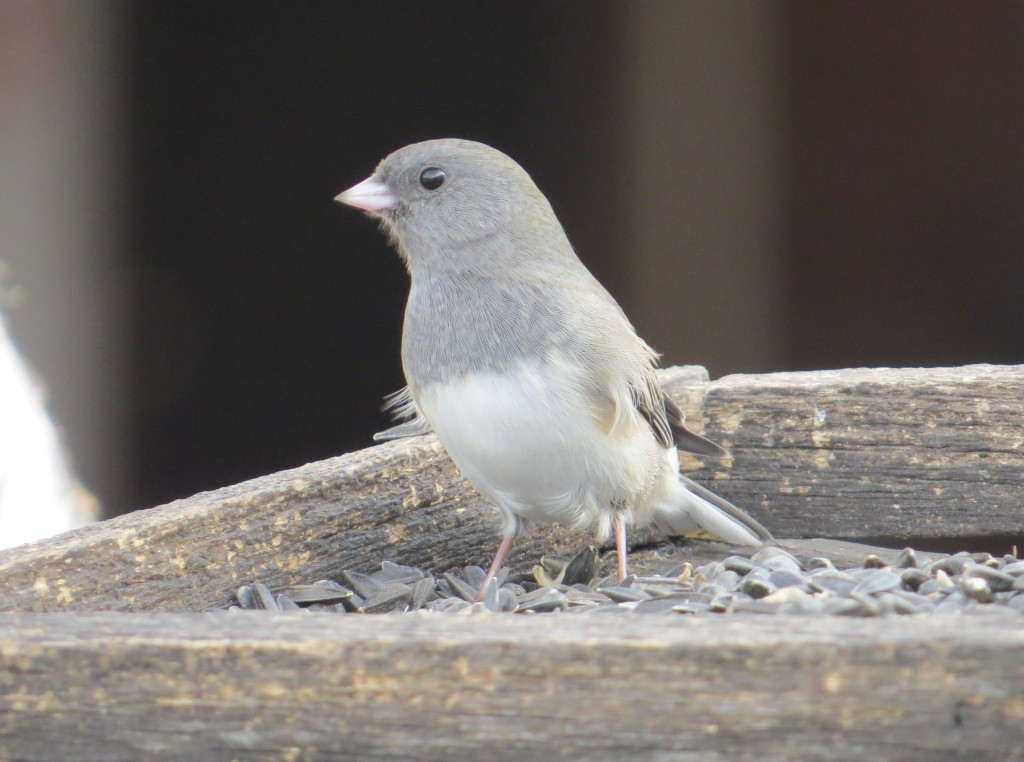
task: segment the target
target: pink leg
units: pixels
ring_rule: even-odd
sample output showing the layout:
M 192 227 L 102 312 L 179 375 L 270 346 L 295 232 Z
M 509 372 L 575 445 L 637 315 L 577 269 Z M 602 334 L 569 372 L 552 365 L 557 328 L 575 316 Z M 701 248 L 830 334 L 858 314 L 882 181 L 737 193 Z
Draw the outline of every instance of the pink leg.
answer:
M 628 574 L 627 563 L 626 522 L 622 517 L 616 517 L 614 521 L 614 533 L 616 546 L 618 570 L 618 576 L 620 580 L 625 578 Z
M 476 602 L 481 602 L 485 599 L 488 587 L 502 567 L 514 540 L 515 532 L 504 535 L 491 565 L 476 597 Z

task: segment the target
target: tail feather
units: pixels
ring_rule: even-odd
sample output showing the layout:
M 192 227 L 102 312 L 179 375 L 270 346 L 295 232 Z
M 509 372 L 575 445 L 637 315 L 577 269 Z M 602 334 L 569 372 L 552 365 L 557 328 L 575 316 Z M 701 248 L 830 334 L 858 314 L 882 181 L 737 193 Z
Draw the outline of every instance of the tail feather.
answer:
M 655 523 L 665 531 L 683 534 L 702 528 L 730 542 L 747 545 L 758 545 L 774 539 L 767 529 L 736 506 L 690 479 L 679 474 L 679 490 L 672 490 L 671 498 L 663 501 L 655 508 L 653 516 Z

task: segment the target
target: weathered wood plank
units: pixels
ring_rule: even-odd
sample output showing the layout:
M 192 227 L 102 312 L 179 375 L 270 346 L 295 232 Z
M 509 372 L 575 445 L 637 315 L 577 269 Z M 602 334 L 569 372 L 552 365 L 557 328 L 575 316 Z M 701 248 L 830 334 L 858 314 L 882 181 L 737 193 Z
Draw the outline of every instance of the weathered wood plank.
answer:
M 1024 535 L 1024 366 L 975 365 L 958 368 L 866 369 L 732 376 L 710 383 L 705 403 L 706 434 L 732 450 L 728 463 L 710 463 L 691 475 L 737 503 L 747 508 L 778 537 L 826 536 L 839 538 L 890 537 L 963 537 L 985 535 Z
M 338 576 L 343 568 L 378 568 L 383 557 L 430 568 L 485 557 L 484 544 L 494 546 L 498 531 L 494 511 L 462 481 L 436 441 L 432 438 L 394 442 L 286 471 L 125 516 L 0 553 L 0 575 L 7 593 L 0 602 L 3 610 L 195 610 L 226 603 L 236 586 L 257 579 L 273 584 Z M 538 551 L 542 536 L 527 537 L 521 552 Z M 551 538 L 551 547 L 560 547 L 557 531 Z
M 957 369 L 865 370 L 730 377 L 709 384 L 702 368 L 668 368 L 661 378 L 698 430 L 702 415 L 708 420 L 706 433 L 732 447 L 732 457 L 716 464 L 684 456 L 684 467 L 765 523 L 778 537 L 969 536 L 1021 532 L 1024 491 L 1024 367 L 975 366 Z M 496 512 L 461 480 L 433 436 L 393 442 L 210 492 L 0 553 L 0 576 L 5 588 L 0 610 L 192 610 L 226 604 L 234 587 L 257 579 L 273 586 L 336 576 L 345 568 L 372 570 L 384 558 L 437 570 L 488 561 L 497 544 Z M 566 553 L 591 540 L 591 534 L 557 526 L 533 527 L 518 545 L 512 564 L 532 563 L 541 553 Z M 633 541 L 650 542 L 655 535 L 639 530 Z
M 986 617 L 951 618 L 938 627 L 933 618 L 839 619 L 558 616 L 404 616 L 15 614 L 0 616 L 0 759 L 25 761 L 246 760 L 444 760 L 448 762 L 569 759 L 606 760 L 1003 760 L 1024 759 L 1024 631 L 1018 622 Z

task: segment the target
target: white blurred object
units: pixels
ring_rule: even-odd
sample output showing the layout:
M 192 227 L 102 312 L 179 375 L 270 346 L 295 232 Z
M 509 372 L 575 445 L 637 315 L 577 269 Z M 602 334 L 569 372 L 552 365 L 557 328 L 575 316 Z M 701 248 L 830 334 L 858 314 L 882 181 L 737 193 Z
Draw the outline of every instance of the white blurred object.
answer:
M 8 333 L 2 312 L 0 312 L 0 549 L 36 540 L 82 525 L 95 518 L 96 503 L 77 483 L 68 470 L 57 431 L 44 406 L 42 391 L 19 354 Z
M 126 445 L 131 324 L 125 299 L 127 275 L 123 219 L 124 145 L 122 99 L 126 69 L 120 42 L 121 25 L 130 14 L 127 4 L 104 0 L 89 2 L 40 2 L 36 0 L 0 0 L 0 254 L 23 296 L 16 309 L 5 313 L 6 329 L 33 372 L 45 380 L 46 406 L 59 423 L 61 442 L 73 458 L 75 471 L 116 512 L 133 506 L 131 448 Z

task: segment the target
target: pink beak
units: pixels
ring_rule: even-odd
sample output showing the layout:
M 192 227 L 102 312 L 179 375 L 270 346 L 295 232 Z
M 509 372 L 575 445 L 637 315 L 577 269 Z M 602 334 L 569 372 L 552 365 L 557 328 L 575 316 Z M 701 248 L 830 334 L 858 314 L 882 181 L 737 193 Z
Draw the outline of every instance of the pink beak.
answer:
M 378 212 L 398 206 L 398 200 L 387 185 L 379 180 L 374 176 L 372 176 L 334 197 L 336 201 L 361 209 L 372 212 Z

